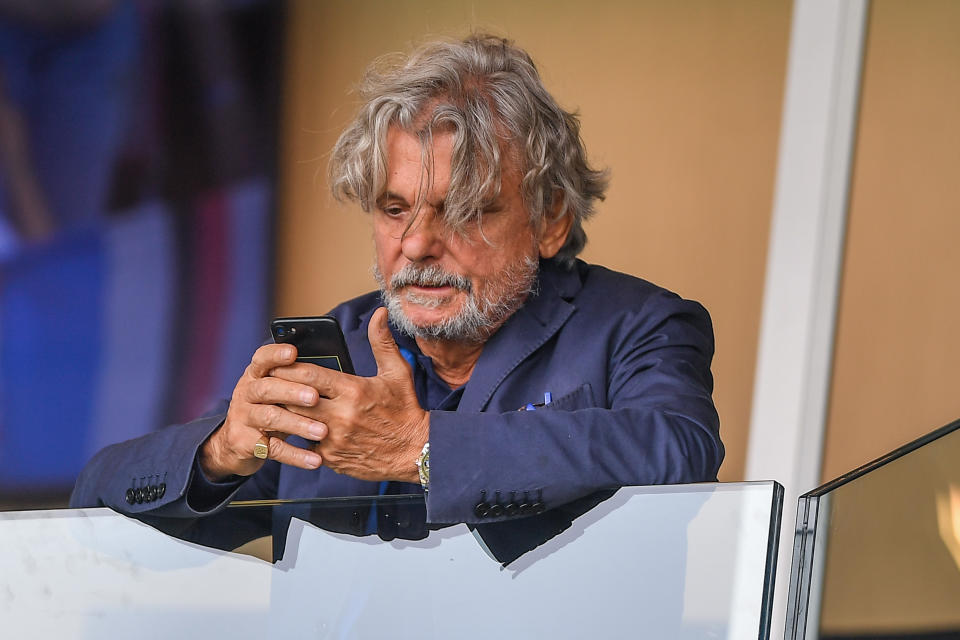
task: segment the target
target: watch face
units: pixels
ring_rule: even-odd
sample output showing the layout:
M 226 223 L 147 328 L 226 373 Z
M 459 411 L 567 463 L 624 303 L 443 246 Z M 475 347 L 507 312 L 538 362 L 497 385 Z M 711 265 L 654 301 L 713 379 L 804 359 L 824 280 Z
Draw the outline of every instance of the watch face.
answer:
M 416 463 L 421 484 L 425 488 L 427 488 L 429 484 L 429 472 L 430 468 L 429 463 L 429 441 L 424 447 Z

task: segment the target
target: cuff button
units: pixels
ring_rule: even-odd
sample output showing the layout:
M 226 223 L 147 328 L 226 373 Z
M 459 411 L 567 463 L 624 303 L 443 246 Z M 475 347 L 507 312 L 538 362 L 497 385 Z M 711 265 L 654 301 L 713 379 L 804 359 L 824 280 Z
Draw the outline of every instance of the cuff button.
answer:
M 125 496 L 126 502 L 132 506 L 136 501 L 136 496 L 134 490 L 131 488 L 127 488 Z
M 491 510 L 491 505 L 484 500 L 476 505 L 474 511 L 478 518 L 486 518 Z

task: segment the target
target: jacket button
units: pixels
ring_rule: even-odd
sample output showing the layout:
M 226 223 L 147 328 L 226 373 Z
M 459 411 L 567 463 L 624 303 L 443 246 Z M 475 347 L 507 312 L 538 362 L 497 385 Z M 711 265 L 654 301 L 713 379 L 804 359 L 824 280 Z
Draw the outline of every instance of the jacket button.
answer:
M 355 535 L 364 535 L 364 524 L 361 516 L 358 511 L 354 511 L 351 516 L 351 523 L 352 529 Z
M 511 502 L 504 506 L 504 513 L 508 516 L 513 516 L 517 514 L 519 510 L 519 506 L 515 503 Z
M 141 488 L 137 488 L 135 491 L 135 497 L 136 501 L 138 504 L 142 504 L 144 500 L 144 491 L 142 487 Z
M 162 498 L 165 492 L 166 487 L 165 483 L 160 483 L 160 484 L 157 489 L 158 489 L 157 494 L 157 499 L 158 499 Z
M 157 485 L 150 485 L 148 489 L 148 502 L 152 502 L 157 500 L 158 496 L 158 489 Z
M 491 505 L 484 501 L 482 501 L 476 505 L 474 511 L 476 515 L 480 518 L 486 518 L 491 509 Z
M 136 501 L 136 494 L 132 488 L 127 488 L 125 496 L 126 502 L 132 506 Z
M 536 514 L 540 514 L 546 511 L 546 508 L 543 502 L 537 502 L 532 505 L 532 513 L 536 515 Z
M 519 513 L 522 515 L 527 515 L 531 514 L 532 510 L 532 505 L 529 503 L 523 502 L 525 503 L 520 504 L 519 509 Z
M 504 507 L 498 503 L 491 505 L 488 516 L 493 517 L 498 517 L 502 516 L 504 512 Z

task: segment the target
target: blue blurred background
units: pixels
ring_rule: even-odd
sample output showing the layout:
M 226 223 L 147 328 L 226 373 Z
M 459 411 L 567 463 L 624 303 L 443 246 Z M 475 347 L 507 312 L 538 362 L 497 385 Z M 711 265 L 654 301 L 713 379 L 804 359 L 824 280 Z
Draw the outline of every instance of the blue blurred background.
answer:
M 265 338 L 273 223 L 283 4 L 270 2 L 172 2 L 80 0 L 40 3 L 0 0 L 0 507 L 64 505 L 78 471 L 101 446 L 196 417 L 217 398 L 228 394 L 256 346 Z

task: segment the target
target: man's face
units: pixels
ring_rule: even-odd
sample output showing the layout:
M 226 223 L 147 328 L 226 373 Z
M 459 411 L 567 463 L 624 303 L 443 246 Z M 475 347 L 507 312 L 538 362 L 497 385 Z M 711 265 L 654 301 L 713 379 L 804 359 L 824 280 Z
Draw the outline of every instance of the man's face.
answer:
M 503 170 L 501 193 L 483 213 L 479 221 L 472 221 L 458 234 L 443 221 L 444 202 L 449 184 L 453 135 L 446 132 L 433 135 L 433 181 L 427 181 L 422 168 L 421 147 L 417 137 L 394 127 L 387 134 L 388 173 L 385 193 L 378 201 L 374 216 L 374 234 L 376 250 L 376 273 L 394 324 L 407 333 L 418 337 L 475 342 L 483 341 L 522 305 L 535 280 L 539 253 L 537 238 L 521 199 L 518 171 Z M 414 211 L 419 200 L 420 210 Z

